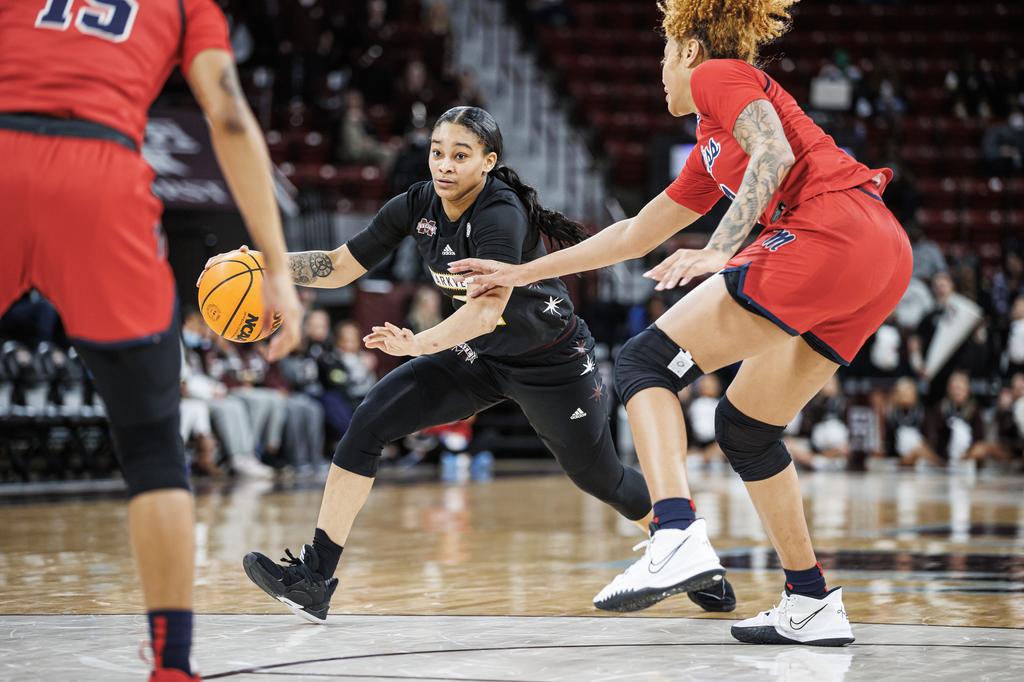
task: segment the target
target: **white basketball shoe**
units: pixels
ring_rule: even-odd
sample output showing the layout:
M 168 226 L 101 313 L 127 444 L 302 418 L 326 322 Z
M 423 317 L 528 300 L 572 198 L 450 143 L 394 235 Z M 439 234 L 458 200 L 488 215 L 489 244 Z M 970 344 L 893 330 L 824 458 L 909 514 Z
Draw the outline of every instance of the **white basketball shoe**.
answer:
M 756 616 L 739 622 L 731 628 L 732 637 L 742 642 L 761 644 L 803 644 L 813 646 L 844 646 L 853 642 L 854 638 L 842 600 L 842 588 L 835 588 L 820 599 L 783 592 L 780 603 L 771 609 Z
M 659 528 L 649 539 L 633 548 L 647 546 L 642 558 L 635 562 L 596 595 L 593 600 L 595 607 L 603 610 L 624 612 L 641 610 L 675 594 L 710 588 L 722 582 L 726 573 L 708 539 L 705 519 L 697 519 L 685 530 Z

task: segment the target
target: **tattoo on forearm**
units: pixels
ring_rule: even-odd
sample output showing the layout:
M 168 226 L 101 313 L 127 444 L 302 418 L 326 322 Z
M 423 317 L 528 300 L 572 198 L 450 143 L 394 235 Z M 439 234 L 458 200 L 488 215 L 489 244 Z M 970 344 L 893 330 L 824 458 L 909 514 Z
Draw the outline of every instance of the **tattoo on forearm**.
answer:
M 733 132 L 735 139 L 751 158 L 734 200 L 709 241 L 709 247 L 734 254 L 750 232 L 788 172 L 792 164 L 792 151 L 782 129 L 777 113 L 768 100 L 757 100 L 746 106 L 736 121 Z
M 244 119 L 242 113 L 243 107 L 247 106 L 244 95 L 239 82 L 236 69 L 232 66 L 224 67 L 218 82 L 221 90 L 231 98 L 235 105 L 234 115 L 227 118 L 227 129 L 233 133 L 241 133 L 245 131 Z
M 309 285 L 320 279 L 330 276 L 334 269 L 330 255 L 323 251 L 313 251 L 288 254 L 288 258 L 291 275 L 293 282 L 300 285 Z

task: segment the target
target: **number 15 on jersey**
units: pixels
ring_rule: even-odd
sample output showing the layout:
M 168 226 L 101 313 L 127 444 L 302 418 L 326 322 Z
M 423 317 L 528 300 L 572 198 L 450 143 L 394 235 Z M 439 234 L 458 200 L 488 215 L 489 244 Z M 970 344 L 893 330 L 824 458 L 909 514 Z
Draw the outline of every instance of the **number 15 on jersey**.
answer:
M 138 9 L 138 0 L 85 0 L 86 6 L 80 8 L 74 21 L 76 29 L 82 33 L 114 42 L 122 42 L 130 36 Z M 74 0 L 46 0 L 46 5 L 36 17 L 35 27 L 63 31 L 68 29 L 72 22 L 72 7 Z

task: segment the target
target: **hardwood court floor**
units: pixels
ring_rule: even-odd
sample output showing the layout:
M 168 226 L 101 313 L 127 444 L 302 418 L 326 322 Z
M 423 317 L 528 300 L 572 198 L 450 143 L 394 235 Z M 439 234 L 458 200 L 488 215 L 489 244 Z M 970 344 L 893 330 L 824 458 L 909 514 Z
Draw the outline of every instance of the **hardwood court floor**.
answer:
M 633 622 L 647 634 L 672 632 L 678 644 L 694 637 L 739 650 L 757 664 L 736 669 L 730 679 L 803 665 L 836 653 L 808 652 L 774 659 L 789 648 L 732 646 L 726 624 L 706 621 L 747 617 L 774 604 L 781 590 L 781 573 L 741 483 L 729 472 L 698 473 L 691 478 L 699 514 L 707 518 L 712 537 L 741 601 L 734 614 L 705 615 L 684 597 L 671 598 L 636 617 L 612 618 L 591 608 L 590 598 L 635 556 L 629 548 L 643 536 L 608 508 L 578 492 L 565 477 L 554 475 L 502 478 L 488 483 L 377 485 L 345 549 L 331 614 L 378 618 L 333 621 L 350 624 L 332 642 L 352 654 L 347 634 L 389 627 L 447 628 L 474 623 L 501 639 L 502 627 L 512 627 L 512 640 L 529 639 L 532 623 L 550 639 L 560 623 L 577 629 L 577 646 L 587 631 L 624 635 Z M 926 645 L 932 635 L 950 646 L 991 646 L 977 658 L 996 676 L 1024 663 L 1024 630 L 1024 605 L 1024 477 L 966 477 L 899 473 L 818 473 L 801 477 L 813 537 L 831 584 L 841 584 L 859 645 L 867 641 Z M 70 647 L 87 647 L 108 626 L 135 632 L 120 648 L 132 650 L 145 633 L 140 618 L 47 619 L 45 615 L 133 614 L 142 610 L 124 530 L 125 506 L 119 500 L 10 503 L 0 506 L 0 675 L 5 679 L 3 658 L 26 661 L 31 655 L 29 632 L 63 631 Z M 276 557 L 309 541 L 321 494 L 320 483 L 278 490 L 268 485 L 221 487 L 199 495 L 196 611 L 223 617 L 199 621 L 230 628 L 215 638 L 224 646 L 231 628 L 268 628 L 293 645 L 308 638 L 323 639 L 249 583 L 240 569 L 241 556 L 254 548 Z M 525 677 L 500 675 L 494 670 L 437 669 L 435 679 L 678 679 L 675 675 L 643 677 L 634 666 L 614 674 L 621 655 L 611 650 L 593 654 L 610 675 L 562 673 L 541 660 Z M 476 621 L 384 620 L 380 616 L 476 616 L 492 618 Z M 208 641 L 205 671 L 234 670 Z M 864 623 L 972 627 L 976 630 L 867 628 Z M 950 671 L 936 656 L 919 649 L 921 670 Z M 287 674 L 353 678 L 335 666 L 314 673 L 305 668 Z M 275 658 L 235 654 L 231 661 L 261 666 Z M 308 660 L 319 655 L 299 647 L 278 660 Z M 879 680 L 878 671 L 850 662 L 845 669 Z M 511 619 L 507 616 L 585 617 L 577 619 Z M 411 635 L 392 633 L 392 646 Z

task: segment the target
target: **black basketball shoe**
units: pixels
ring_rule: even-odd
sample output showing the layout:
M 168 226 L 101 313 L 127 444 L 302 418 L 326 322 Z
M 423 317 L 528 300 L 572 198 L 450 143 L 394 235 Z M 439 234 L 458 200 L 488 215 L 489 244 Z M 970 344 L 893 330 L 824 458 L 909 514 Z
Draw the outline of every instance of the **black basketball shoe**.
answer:
M 293 612 L 308 621 L 319 624 L 325 622 L 332 596 L 338 584 L 338 578 L 325 579 L 318 571 L 319 559 L 313 545 L 303 545 L 299 558 L 294 558 L 289 549 L 285 549 L 286 557 L 281 559 L 282 564 L 276 564 L 266 556 L 257 552 L 250 552 L 243 558 L 243 567 L 248 577 L 266 593 L 284 604 Z
M 724 578 L 721 581 L 707 588 L 688 592 L 687 594 L 691 601 L 700 606 L 705 612 L 732 612 L 736 607 L 736 598 L 734 590 L 728 580 Z

